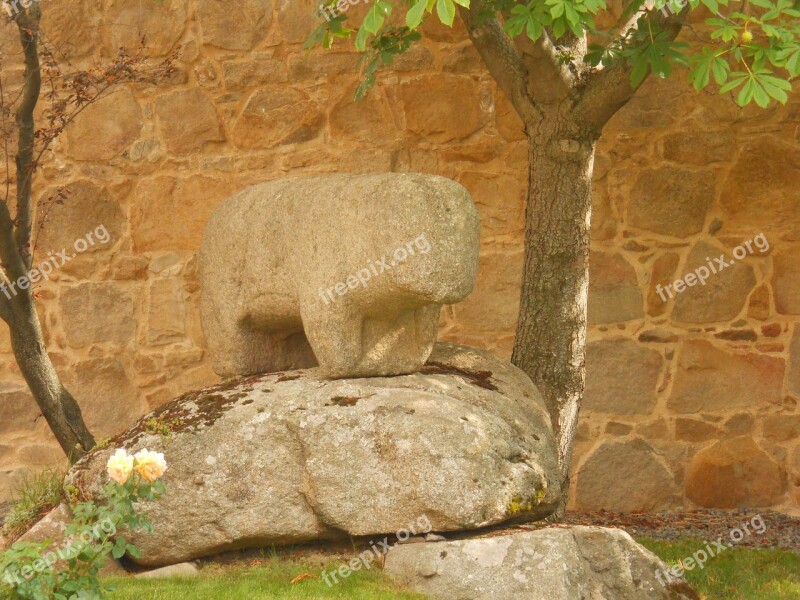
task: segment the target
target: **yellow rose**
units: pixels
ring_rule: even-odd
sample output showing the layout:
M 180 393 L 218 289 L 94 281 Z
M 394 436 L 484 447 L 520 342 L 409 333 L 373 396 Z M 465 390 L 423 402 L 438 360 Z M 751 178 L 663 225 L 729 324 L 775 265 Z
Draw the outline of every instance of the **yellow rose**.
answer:
M 129 477 L 133 469 L 134 457 L 128 455 L 125 449 L 117 449 L 114 455 L 109 458 L 107 465 L 107 470 L 109 477 L 121 485 L 125 484 Z
M 135 468 L 141 477 L 147 482 L 152 483 L 159 479 L 167 469 L 167 464 L 162 453 L 158 453 L 144 449 L 135 454 L 135 459 L 136 463 Z

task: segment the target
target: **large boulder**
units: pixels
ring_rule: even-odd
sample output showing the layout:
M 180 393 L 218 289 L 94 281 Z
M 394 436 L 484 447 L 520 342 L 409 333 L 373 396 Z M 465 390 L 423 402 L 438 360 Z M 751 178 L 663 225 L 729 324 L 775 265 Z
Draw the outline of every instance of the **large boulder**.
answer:
M 168 493 L 160 500 L 146 507 L 155 529 L 154 534 L 130 536 L 143 552 L 142 565 L 165 565 L 237 548 L 392 533 L 425 516 L 434 531 L 471 530 L 510 521 L 543 517 L 554 511 L 560 492 L 554 437 L 542 397 L 522 371 L 484 351 L 440 343 L 420 373 L 389 378 L 326 380 L 314 369 L 256 376 L 185 395 L 150 414 L 103 449 L 91 453 L 72 469 L 67 481 L 86 493 L 98 490 L 106 481 L 105 464 L 117 446 L 133 452 L 145 447 L 163 452 L 170 466 L 164 478 Z
M 640 600 L 687 600 L 700 598 L 687 584 L 673 575 L 659 558 L 635 542 L 626 532 L 616 529 L 580 526 L 566 527 L 562 526 L 495 536 L 434 543 L 397 545 L 387 552 L 384 569 L 393 579 L 434 600 L 566 600 L 587 599 Z

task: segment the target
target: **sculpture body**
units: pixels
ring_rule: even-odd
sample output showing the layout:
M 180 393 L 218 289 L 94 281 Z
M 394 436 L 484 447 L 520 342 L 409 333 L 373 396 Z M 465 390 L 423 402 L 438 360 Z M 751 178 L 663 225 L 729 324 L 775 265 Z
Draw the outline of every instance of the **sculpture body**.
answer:
M 203 328 L 216 371 L 221 376 L 247 375 L 320 365 L 325 375 L 336 378 L 398 375 L 417 371 L 428 358 L 436 338 L 441 305 L 462 301 L 473 289 L 478 260 L 479 224 L 477 212 L 466 189 L 443 177 L 418 174 L 378 174 L 321 176 L 270 182 L 247 188 L 224 202 L 212 215 L 203 237 L 200 255 Z

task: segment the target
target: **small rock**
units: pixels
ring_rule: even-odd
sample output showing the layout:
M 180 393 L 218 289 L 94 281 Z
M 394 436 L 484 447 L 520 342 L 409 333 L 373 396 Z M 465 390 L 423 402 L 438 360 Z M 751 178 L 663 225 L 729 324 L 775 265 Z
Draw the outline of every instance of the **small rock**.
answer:
M 134 576 L 137 578 L 146 579 L 177 577 L 193 577 L 199 575 L 199 570 L 195 564 L 190 562 L 186 562 L 168 566 L 140 573 Z
M 425 538 L 426 543 L 427 542 L 436 542 L 447 541 L 445 540 L 448 539 L 443 536 L 433 533 L 429 533 Z
M 740 329 L 738 330 L 727 330 L 715 334 L 716 339 L 720 339 L 734 341 L 756 341 L 757 335 L 753 329 Z
M 413 536 L 403 540 L 398 539 L 396 543 L 399 544 L 412 544 L 423 543 L 426 541 L 425 538 L 418 536 Z
M 393 579 L 434 600 L 458 600 L 469 599 L 518 600 L 524 598 L 544 600 L 572 600 L 580 598 L 643 600 L 685 600 L 700 598 L 683 580 L 666 578 L 667 565 L 620 529 L 580 526 L 562 526 L 498 536 L 409 546 L 396 546 L 387 553 L 384 569 Z

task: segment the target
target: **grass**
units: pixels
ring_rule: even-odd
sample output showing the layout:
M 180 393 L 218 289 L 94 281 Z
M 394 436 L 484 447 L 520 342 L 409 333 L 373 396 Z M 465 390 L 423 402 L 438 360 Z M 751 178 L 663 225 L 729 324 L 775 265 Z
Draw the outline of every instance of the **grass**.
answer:
M 253 566 L 241 567 L 208 566 L 199 577 L 152 580 L 140 580 L 129 578 L 109 580 L 117 586 L 109 600 L 171 600 L 223 598 L 227 600 L 295 599 L 411 600 L 420 600 L 425 598 L 397 588 L 376 569 L 356 572 L 337 585 L 330 587 L 321 579 L 321 572 L 335 570 L 342 562 L 332 560 L 323 565 L 275 557 Z M 704 569 L 686 572 L 686 580 L 707 600 L 797 600 L 800 596 L 800 554 L 787 551 L 735 548 L 710 559 Z M 640 538 L 642 544 L 671 564 L 690 556 L 705 545 L 701 540 L 685 539 L 673 542 Z M 290 581 L 304 574 L 311 575 L 295 583 Z
M 685 573 L 685 578 L 704 598 L 732 600 L 796 600 L 800 598 L 800 553 L 779 550 L 732 548 L 708 560 L 703 570 L 694 569 Z M 674 542 L 648 539 L 637 540 L 671 565 L 694 554 L 705 547 L 704 540 L 684 539 Z
M 284 559 L 273 559 L 260 564 L 256 567 L 206 567 L 198 577 L 149 580 L 112 578 L 108 581 L 117 587 L 109 596 L 110 600 L 186 600 L 223 598 L 227 600 L 296 599 L 405 600 L 424 600 L 425 597 L 402 590 L 386 579 L 378 569 L 352 573 L 349 577 L 330 587 L 320 578 L 323 571 L 336 569 L 342 562 L 333 561 L 322 566 Z M 290 582 L 305 574 L 312 575 L 294 583 Z
M 3 533 L 13 539 L 25 532 L 48 512 L 60 503 L 63 490 L 63 482 L 65 474 L 64 470 L 46 470 L 23 477 L 16 485 L 12 493 L 12 505 L 4 520 Z

